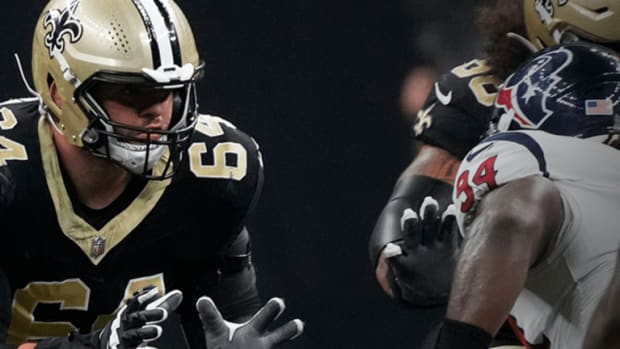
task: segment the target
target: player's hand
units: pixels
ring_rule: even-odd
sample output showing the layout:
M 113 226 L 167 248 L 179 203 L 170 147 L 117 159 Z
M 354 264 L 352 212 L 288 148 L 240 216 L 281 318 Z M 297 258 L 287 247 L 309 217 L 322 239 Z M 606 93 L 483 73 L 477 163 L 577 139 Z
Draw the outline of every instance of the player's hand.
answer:
M 201 297 L 196 304 L 199 315 L 202 321 L 208 349 L 265 349 L 274 348 L 282 343 L 295 338 L 303 333 L 304 323 L 297 318 L 271 331 L 266 328 L 284 311 L 285 307 L 284 301 L 279 298 L 271 298 L 249 321 L 242 323 L 234 323 L 224 320 L 214 303 L 209 297 Z
M 93 341 L 93 347 L 99 349 L 124 349 L 140 347 L 155 349 L 148 346 L 148 343 L 157 339 L 162 335 L 162 328 L 158 324 L 166 320 L 169 313 L 174 311 L 180 304 L 182 300 L 182 294 L 179 290 L 174 290 L 160 297 L 156 288 L 152 287 L 148 287 L 139 292 L 135 293 L 117 313 L 114 319 L 104 327 L 97 337 Z
M 433 198 L 427 195 L 422 203 L 418 213 L 409 208 L 404 210 L 401 219 L 401 227 L 403 231 L 404 239 L 398 242 L 388 244 L 382 253 L 386 259 L 388 267 L 388 280 L 393 293 L 396 298 L 410 305 L 425 307 L 442 305 L 447 303 L 455 264 L 462 240 L 456 222 L 454 205 L 449 205 L 444 212 L 438 212 L 439 203 Z

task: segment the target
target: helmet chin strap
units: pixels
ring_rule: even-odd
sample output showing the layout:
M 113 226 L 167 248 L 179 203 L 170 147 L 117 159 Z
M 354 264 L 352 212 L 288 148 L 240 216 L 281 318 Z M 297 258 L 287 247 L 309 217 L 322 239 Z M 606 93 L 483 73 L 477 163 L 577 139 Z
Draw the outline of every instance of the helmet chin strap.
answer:
M 21 79 L 29 93 L 35 97 L 38 101 L 38 109 L 39 115 L 45 116 L 51 125 L 61 134 L 63 134 L 63 131 L 59 129 L 56 123 L 53 119 L 47 108 L 43 102 L 43 100 L 41 96 L 36 90 L 32 88 L 25 76 L 22 64 L 21 65 L 21 60 L 18 54 L 14 52 L 14 57 L 18 66 L 18 70 L 20 74 Z
M 27 80 L 22 66 L 20 56 L 16 53 L 14 53 L 14 57 L 18 66 L 18 71 L 19 69 L 21 79 L 29 93 L 36 97 L 37 99 L 42 100 L 40 94 L 35 91 L 31 86 Z
M 520 43 L 533 53 L 536 53 L 538 50 L 529 40 L 518 34 L 513 32 L 509 32 L 505 35 L 509 38 L 517 41 Z
M 52 51 L 52 56 L 58 63 L 63 74 L 63 78 L 68 82 L 72 84 L 74 88 L 78 88 L 80 86 L 81 82 L 75 75 L 61 52 L 57 50 Z

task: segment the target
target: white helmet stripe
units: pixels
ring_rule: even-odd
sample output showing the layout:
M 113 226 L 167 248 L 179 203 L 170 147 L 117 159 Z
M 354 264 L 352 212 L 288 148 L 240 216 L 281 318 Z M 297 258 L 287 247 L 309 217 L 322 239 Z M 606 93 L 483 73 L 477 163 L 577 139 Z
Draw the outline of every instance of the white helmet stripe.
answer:
M 177 43 L 176 35 L 173 28 L 169 27 L 166 19 L 162 13 L 159 7 L 154 0 L 134 0 L 134 3 L 143 17 L 144 22 L 151 36 L 151 43 L 153 58 L 154 70 L 162 66 L 173 66 L 175 63 L 174 50 L 171 43 Z

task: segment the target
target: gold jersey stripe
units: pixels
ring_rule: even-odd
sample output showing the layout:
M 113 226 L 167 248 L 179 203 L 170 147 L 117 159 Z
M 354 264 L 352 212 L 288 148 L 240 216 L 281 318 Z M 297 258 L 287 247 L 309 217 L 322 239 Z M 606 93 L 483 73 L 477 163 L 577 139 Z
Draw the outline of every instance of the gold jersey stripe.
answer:
M 38 126 L 38 131 L 43 165 L 49 192 L 52 198 L 60 227 L 64 234 L 82 249 L 94 265 L 98 264 L 109 252 L 133 231 L 153 209 L 170 183 L 170 179 L 159 181 L 149 181 L 142 191 L 126 209 L 112 219 L 98 231 L 75 213 L 70 199 L 66 190 L 50 128 L 45 118 L 41 116 Z M 92 243 L 95 238 L 105 238 L 105 248 L 100 254 L 93 256 L 91 252 Z M 161 167 L 166 164 L 161 160 L 153 171 L 161 171 Z

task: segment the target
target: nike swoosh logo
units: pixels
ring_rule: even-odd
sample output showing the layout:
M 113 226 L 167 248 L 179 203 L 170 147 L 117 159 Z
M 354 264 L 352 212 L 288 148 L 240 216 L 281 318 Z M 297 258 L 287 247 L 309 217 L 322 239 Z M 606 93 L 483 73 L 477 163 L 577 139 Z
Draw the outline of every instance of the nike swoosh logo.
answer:
M 439 88 L 439 86 L 437 82 L 435 82 L 435 93 L 437 97 L 437 98 L 443 105 L 447 105 L 451 102 L 452 96 L 452 91 L 450 91 L 446 94 L 443 93 Z
M 466 158 L 467 161 L 470 162 L 474 159 L 477 155 L 493 146 L 494 143 L 490 143 L 485 146 L 479 149 L 474 152 L 471 152 Z

